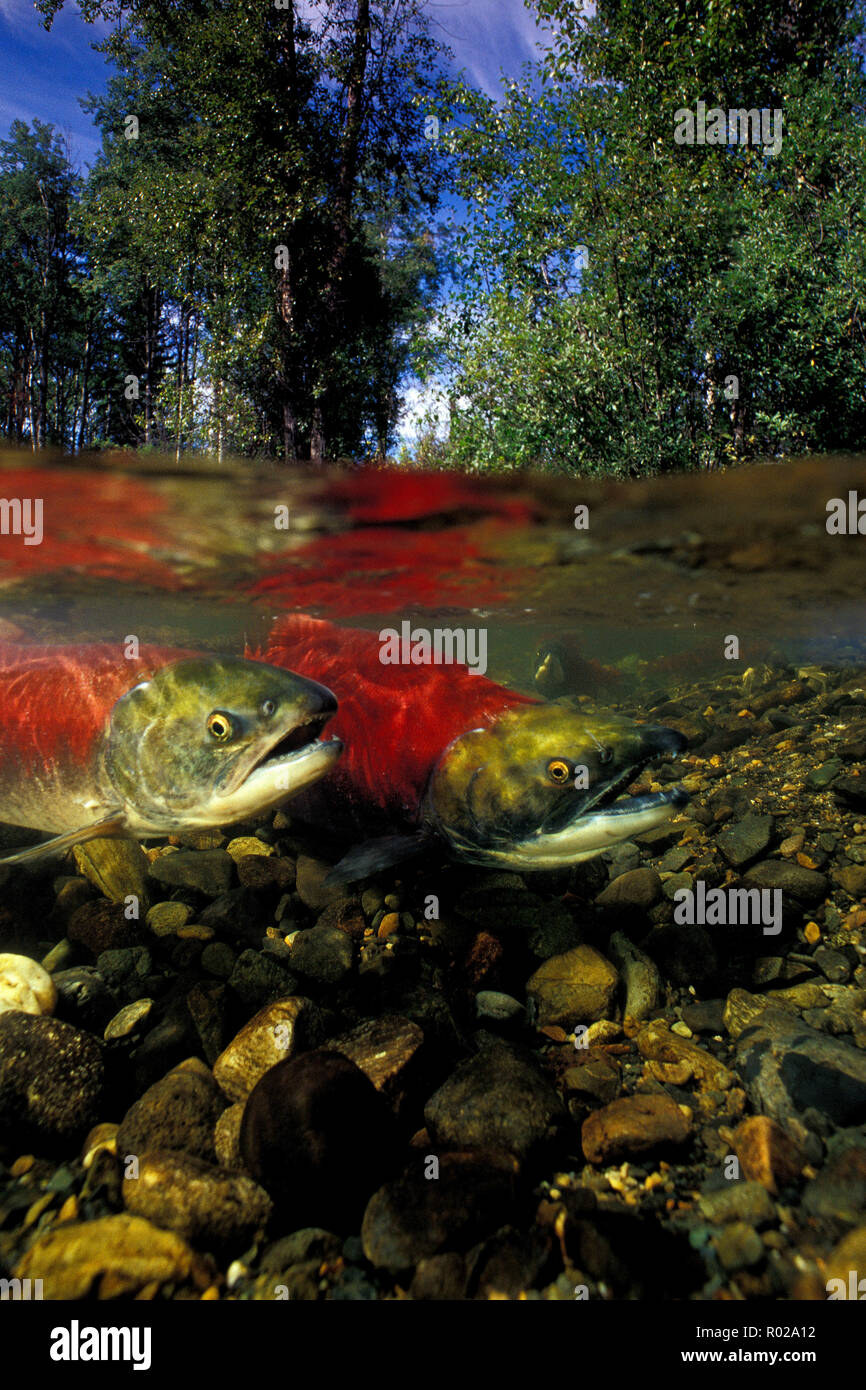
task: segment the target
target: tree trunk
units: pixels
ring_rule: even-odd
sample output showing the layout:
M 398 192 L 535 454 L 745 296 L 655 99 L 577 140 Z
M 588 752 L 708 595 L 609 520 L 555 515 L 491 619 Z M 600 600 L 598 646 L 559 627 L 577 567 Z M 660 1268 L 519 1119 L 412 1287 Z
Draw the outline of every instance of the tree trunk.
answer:
M 28 366 L 27 391 L 29 414 L 31 449 L 35 452 L 38 446 L 37 439 L 34 386 L 33 381 L 34 371 L 35 341 L 32 327 L 30 331 L 31 341 L 31 351 L 29 355 Z
M 327 385 L 333 384 L 336 347 L 345 293 L 344 281 L 351 236 L 353 204 L 358 172 L 360 141 L 364 117 L 363 103 L 371 27 L 370 0 L 358 0 L 349 70 L 346 81 L 346 106 L 340 145 L 340 159 L 333 205 L 332 223 L 335 235 L 334 249 L 329 263 L 322 295 L 326 309 L 326 338 L 323 354 L 324 377 Z M 314 404 L 311 432 L 311 459 L 322 463 L 326 457 L 327 423 L 324 417 L 323 397 L 319 395 Z
M 148 284 L 145 288 L 145 378 L 144 401 L 145 416 L 144 427 L 144 444 L 151 444 L 153 436 L 153 412 L 154 406 L 153 389 L 157 358 L 157 341 L 159 325 L 158 300 L 158 291 Z
M 81 452 L 84 447 L 85 440 L 87 436 L 87 418 L 89 407 L 90 348 L 91 342 L 90 325 L 88 325 L 85 341 L 82 366 L 81 411 L 77 443 L 77 451 Z M 72 444 L 75 448 L 75 440 Z

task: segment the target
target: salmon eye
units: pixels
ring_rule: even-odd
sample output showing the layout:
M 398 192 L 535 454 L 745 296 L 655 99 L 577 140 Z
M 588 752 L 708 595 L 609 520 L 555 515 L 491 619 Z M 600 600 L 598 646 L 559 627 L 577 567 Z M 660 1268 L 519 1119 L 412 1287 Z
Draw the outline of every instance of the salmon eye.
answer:
M 599 762 L 603 764 L 610 762 L 613 756 L 613 750 L 609 747 L 601 747 L 599 754 Z
M 564 784 L 570 778 L 570 767 L 563 759 L 555 759 L 548 763 L 547 769 L 548 775 L 553 782 L 560 785 Z
M 232 724 L 228 715 L 220 711 L 214 711 L 208 716 L 207 727 L 212 737 L 218 741 L 226 741 L 232 734 Z
M 277 706 L 275 701 L 271 699 L 265 699 L 261 706 L 261 713 L 268 718 L 275 714 Z

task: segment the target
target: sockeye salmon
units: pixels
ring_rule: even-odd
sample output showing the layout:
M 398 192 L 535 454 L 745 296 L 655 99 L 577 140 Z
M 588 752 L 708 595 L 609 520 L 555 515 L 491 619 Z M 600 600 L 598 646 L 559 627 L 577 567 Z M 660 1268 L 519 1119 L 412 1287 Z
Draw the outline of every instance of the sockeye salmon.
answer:
M 616 843 L 654 828 L 689 801 L 680 787 L 618 801 L 621 792 L 649 762 L 664 754 L 681 752 L 687 741 L 675 730 L 638 724 L 614 715 L 585 714 L 570 706 L 536 701 L 456 665 L 382 665 L 377 633 L 343 628 L 305 615 L 286 615 L 274 625 L 263 657 L 272 664 L 319 677 L 335 690 L 340 705 L 332 728 L 345 745 L 345 754 L 329 776 L 307 792 L 293 806 L 305 819 L 369 837 L 372 829 L 401 832 L 358 845 L 338 864 L 333 877 L 349 883 L 390 865 L 439 839 L 455 857 L 481 865 L 511 866 L 521 870 L 548 869 L 587 860 Z
M 93 644 L 76 647 L 0 645 L 0 821 L 54 833 L 57 838 L 9 856 L 3 862 L 22 862 L 60 851 L 80 841 L 108 835 L 158 836 L 194 828 L 216 828 L 276 807 L 328 771 L 342 752 L 339 739 L 320 740 L 318 735 L 337 707 L 333 694 L 317 682 L 283 669 L 238 658 L 197 656 L 186 651 L 142 646 L 136 659 L 125 659 L 120 645 Z

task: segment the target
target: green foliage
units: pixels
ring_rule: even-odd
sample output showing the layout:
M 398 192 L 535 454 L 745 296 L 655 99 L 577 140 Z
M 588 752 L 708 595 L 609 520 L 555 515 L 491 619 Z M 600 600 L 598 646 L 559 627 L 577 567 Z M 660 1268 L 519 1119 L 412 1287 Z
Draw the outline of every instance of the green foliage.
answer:
M 103 132 L 103 148 L 73 215 L 96 332 L 88 369 L 92 429 L 126 442 L 196 447 L 215 439 L 217 449 L 320 457 L 385 451 L 394 435 L 399 409 L 398 384 L 408 364 L 412 333 L 430 314 L 440 270 L 427 223 L 440 195 L 444 169 L 440 151 L 424 135 L 425 114 L 436 88 L 439 47 L 427 34 L 420 0 L 328 0 L 310 23 L 290 3 L 281 8 L 254 0 L 179 0 L 171 5 L 136 0 L 99 46 L 118 66 L 105 97 L 86 102 Z M 84 19 L 120 19 L 115 0 L 84 0 Z M 48 0 L 39 6 L 48 28 L 63 0 Z
M 451 138 L 471 216 L 454 234 L 460 285 L 450 312 L 439 319 L 430 352 L 445 364 L 451 410 L 450 454 L 462 466 L 600 470 L 623 475 L 718 463 L 766 451 L 862 447 L 866 432 L 866 343 L 862 319 L 866 286 L 864 80 L 852 46 L 863 29 L 860 5 L 849 20 L 835 2 L 795 10 L 784 0 L 743 6 L 709 0 L 637 0 L 599 4 L 591 20 L 568 0 L 539 0 L 537 8 L 552 28 L 544 64 L 506 85 L 499 104 L 463 86 L 452 96 Z M 775 155 L 760 144 L 688 145 L 673 141 L 677 112 L 704 100 L 708 107 L 782 109 L 784 139 Z

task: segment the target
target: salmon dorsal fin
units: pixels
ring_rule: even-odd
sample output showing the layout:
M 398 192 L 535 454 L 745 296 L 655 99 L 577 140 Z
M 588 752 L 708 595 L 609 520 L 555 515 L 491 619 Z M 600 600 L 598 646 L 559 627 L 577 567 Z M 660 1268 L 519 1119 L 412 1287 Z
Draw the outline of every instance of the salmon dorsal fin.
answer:
M 61 853 L 75 845 L 95 838 L 121 835 L 125 833 L 125 824 L 122 812 L 119 808 L 103 819 L 93 824 L 65 833 L 50 840 L 4 856 L 0 856 L 0 865 L 14 865 L 24 863 L 31 863 Z

